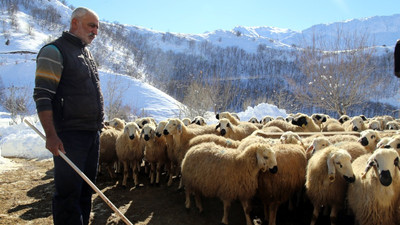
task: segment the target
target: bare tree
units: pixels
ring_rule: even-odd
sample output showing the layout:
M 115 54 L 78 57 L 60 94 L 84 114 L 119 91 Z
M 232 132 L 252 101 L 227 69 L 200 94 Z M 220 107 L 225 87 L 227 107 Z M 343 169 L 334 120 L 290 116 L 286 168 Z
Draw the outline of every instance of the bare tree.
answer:
M 12 85 L 9 87 L 3 88 L 0 95 L 1 99 L 0 103 L 7 111 L 11 113 L 11 118 L 14 123 L 22 122 L 25 116 L 31 113 L 33 102 L 32 100 L 31 88 L 27 87 L 17 87 Z M 20 121 L 17 120 L 20 119 Z
M 111 76 L 107 82 L 107 86 L 106 90 L 103 90 L 104 98 L 105 106 L 104 104 L 105 112 L 106 116 L 110 119 L 117 117 L 123 119 L 127 120 L 129 116 L 130 115 L 128 115 L 131 110 L 131 108 L 123 103 L 122 99 L 123 99 L 124 94 L 129 87 L 129 84 L 127 83 L 124 84 L 119 76 Z
M 320 33 L 319 35 L 314 34 L 311 43 L 305 43 L 303 49 L 299 50 L 298 59 L 298 65 L 304 77 L 296 80 L 293 79 L 289 81 L 292 84 L 298 103 L 313 107 L 318 107 L 330 111 L 336 112 L 340 115 L 346 114 L 347 110 L 351 107 L 357 104 L 361 104 L 368 100 L 368 92 L 375 91 L 379 80 L 371 80 L 371 75 L 374 71 L 373 65 L 370 61 L 373 55 L 374 49 L 367 46 L 370 40 L 367 32 L 353 31 L 344 32 L 342 28 L 338 27 L 335 35 L 329 38 L 327 34 Z

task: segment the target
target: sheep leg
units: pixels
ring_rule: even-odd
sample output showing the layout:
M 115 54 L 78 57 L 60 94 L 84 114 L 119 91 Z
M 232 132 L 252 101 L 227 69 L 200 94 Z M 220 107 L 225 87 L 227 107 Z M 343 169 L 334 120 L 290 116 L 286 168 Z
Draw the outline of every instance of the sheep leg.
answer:
M 224 212 L 223 217 L 221 223 L 224 224 L 228 224 L 228 223 L 229 210 L 231 205 L 231 200 L 223 200 L 223 204 Z
M 125 187 L 126 187 L 128 175 L 129 173 L 129 166 L 127 161 L 123 161 L 122 164 L 123 162 L 123 169 L 124 167 L 123 174 L 123 179 L 122 186 Z
M 111 178 L 114 179 L 115 178 L 115 174 L 112 167 L 112 166 L 114 166 L 109 163 L 108 162 L 106 166 L 108 171 L 108 172 Z
M 168 187 L 172 185 L 174 173 L 175 172 L 174 169 L 174 165 L 171 161 L 170 165 L 169 174 L 169 178 L 167 184 Z
M 157 163 L 156 166 L 156 184 L 158 185 L 160 182 L 160 177 L 162 165 L 161 163 Z
M 337 221 L 337 213 L 338 211 L 336 206 L 332 206 L 330 214 L 330 217 L 331 225 L 336 225 Z
M 245 200 L 241 201 L 241 202 L 244 212 L 246 220 L 246 224 L 249 225 L 253 225 L 252 219 L 250 218 L 251 206 L 250 202 L 248 200 Z
M 201 200 L 201 196 L 197 191 L 195 194 L 195 200 L 196 206 L 199 210 L 200 213 L 204 212 L 203 211 L 203 209 Z
M 150 164 L 150 184 L 152 184 L 153 186 L 154 182 L 155 167 L 156 166 L 154 162 L 153 162 L 151 163 Z
M 185 190 L 186 201 L 185 199 L 185 205 L 186 209 L 190 209 L 191 202 L 190 197 L 190 192 L 191 192 L 187 187 Z
M 139 163 L 135 161 L 134 160 L 132 167 L 133 175 L 134 183 L 135 187 L 138 186 L 139 182 L 138 181 L 138 171 L 139 173 L 138 165 Z
M 279 204 L 275 202 L 276 203 L 271 203 L 269 206 L 269 225 L 275 225 L 276 223 L 276 217 L 279 206 Z
M 313 213 L 310 225 L 315 225 L 316 222 L 318 218 L 319 214 L 319 209 L 320 209 L 318 205 L 314 205 Z

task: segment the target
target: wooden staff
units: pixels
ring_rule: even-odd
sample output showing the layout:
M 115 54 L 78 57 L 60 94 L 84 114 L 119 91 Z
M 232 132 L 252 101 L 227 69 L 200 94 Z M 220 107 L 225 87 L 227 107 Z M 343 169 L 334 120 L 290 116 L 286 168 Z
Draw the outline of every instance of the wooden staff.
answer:
M 95 192 L 100 196 L 113 211 L 119 215 L 124 222 L 128 225 L 132 225 L 132 224 L 115 206 L 97 187 L 77 166 L 63 153 L 60 151 L 58 151 L 61 157 L 79 174 Z M 46 139 L 45 135 L 38 130 L 35 126 L 31 124 L 28 120 L 24 119 L 24 122 L 30 127 L 41 137 L 45 140 L 47 140 Z

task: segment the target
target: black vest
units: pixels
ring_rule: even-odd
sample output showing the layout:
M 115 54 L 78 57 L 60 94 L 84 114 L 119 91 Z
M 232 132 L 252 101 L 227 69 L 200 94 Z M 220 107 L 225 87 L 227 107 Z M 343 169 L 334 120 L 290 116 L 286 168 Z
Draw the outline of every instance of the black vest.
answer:
M 52 102 L 53 108 L 53 114 L 54 124 L 57 132 L 69 130 L 83 130 L 94 131 L 99 130 L 103 127 L 104 115 L 104 106 L 102 93 L 101 93 L 99 77 L 96 65 L 92 56 L 80 39 L 65 31 L 61 37 L 49 44 L 56 46 L 61 52 L 63 59 L 63 69 L 60 81 L 56 93 L 55 97 Z

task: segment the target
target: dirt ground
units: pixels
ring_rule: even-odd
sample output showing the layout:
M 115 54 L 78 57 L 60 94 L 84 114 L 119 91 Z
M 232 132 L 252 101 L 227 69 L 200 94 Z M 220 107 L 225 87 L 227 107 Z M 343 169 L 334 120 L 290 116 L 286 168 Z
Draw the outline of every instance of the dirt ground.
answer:
M 219 224 L 223 216 L 222 202 L 218 199 L 203 199 L 204 212 L 200 214 L 193 204 L 191 210 L 187 211 L 184 205 L 185 197 L 184 192 L 177 191 L 178 182 L 177 179 L 171 187 L 167 187 L 165 178 L 160 186 L 151 186 L 143 173 L 140 178 L 142 183 L 139 188 L 132 188 L 132 179 L 128 179 L 128 188 L 124 189 L 118 183 L 123 180 L 121 175 L 114 181 L 110 180 L 108 174 L 104 173 L 98 177 L 96 185 L 133 224 L 142 225 L 200 225 Z M 30 160 L 14 158 L 12 160 L 20 164 L 20 168 L 0 173 L 0 224 L 30 224 L 39 225 L 52 224 L 51 207 L 51 200 L 54 186 L 53 177 L 53 160 Z M 277 224 L 287 225 L 291 224 L 308 225 L 311 219 L 312 209 L 310 205 L 306 203 L 289 212 L 285 203 L 278 212 Z M 122 220 L 116 216 L 112 209 L 96 194 L 93 197 L 93 208 L 91 218 L 91 225 L 116 224 L 124 224 Z M 232 225 L 245 225 L 244 213 L 239 202 L 234 201 L 231 207 L 228 222 Z M 263 209 L 259 201 L 254 199 L 253 215 L 263 218 Z M 350 225 L 354 223 L 351 216 L 347 216 L 342 213 L 338 219 L 338 224 Z M 316 225 L 330 224 L 327 217 L 321 215 Z

